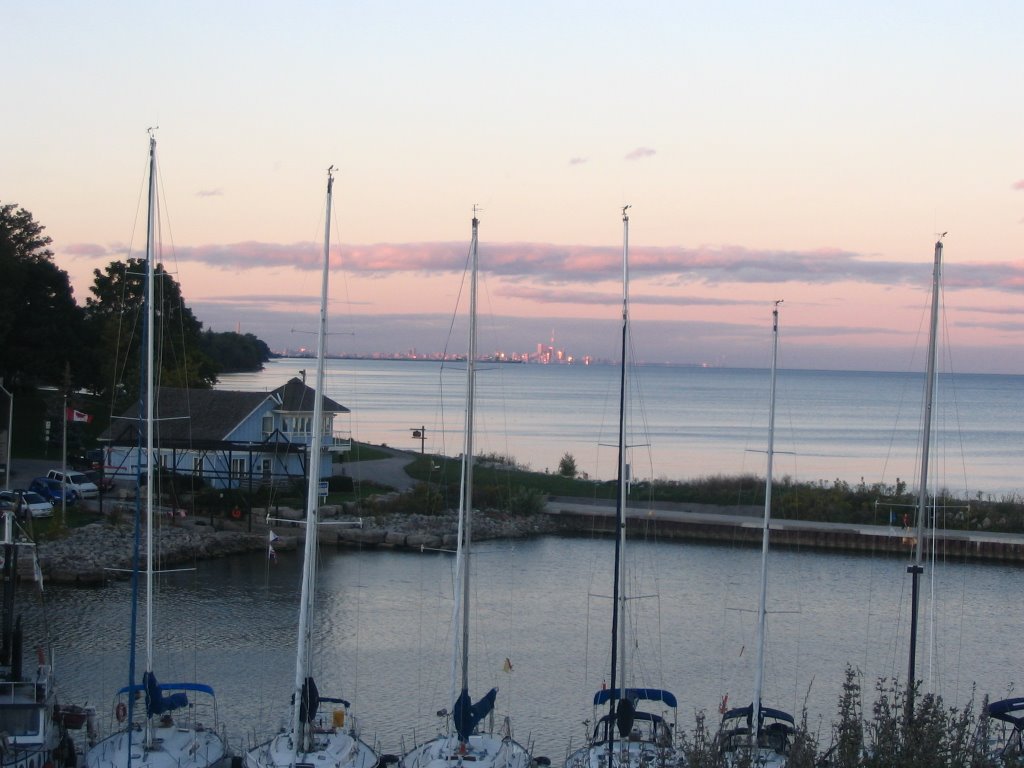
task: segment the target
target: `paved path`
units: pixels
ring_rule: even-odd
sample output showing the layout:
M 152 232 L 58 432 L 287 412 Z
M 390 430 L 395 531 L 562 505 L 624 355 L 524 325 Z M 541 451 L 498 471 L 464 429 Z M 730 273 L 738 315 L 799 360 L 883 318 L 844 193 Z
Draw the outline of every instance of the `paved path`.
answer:
M 373 446 L 378 450 L 383 450 L 392 454 L 392 458 L 337 464 L 334 468 L 334 475 L 350 475 L 355 482 L 365 482 L 370 481 L 393 488 L 397 491 L 405 491 L 413 488 L 418 482 L 405 472 L 405 467 L 413 461 L 418 454 L 400 450 Z

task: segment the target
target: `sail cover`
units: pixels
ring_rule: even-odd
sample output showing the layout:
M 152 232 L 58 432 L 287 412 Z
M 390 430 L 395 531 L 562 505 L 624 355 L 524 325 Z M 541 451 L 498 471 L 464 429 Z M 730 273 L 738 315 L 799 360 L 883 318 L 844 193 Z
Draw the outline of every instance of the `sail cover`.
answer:
M 301 688 L 300 711 L 300 722 L 305 723 L 311 723 L 316 716 L 321 699 L 319 695 L 318 689 L 312 677 L 306 677 Z
M 472 704 L 467 690 L 463 689 L 454 707 L 453 718 L 460 741 L 465 742 L 481 720 L 493 710 L 498 689 L 493 687 L 485 696 L 476 703 Z
M 143 684 L 145 691 L 147 716 L 151 717 L 169 712 L 188 705 L 187 695 L 183 692 L 179 692 L 164 696 L 153 672 L 146 671 L 143 676 Z

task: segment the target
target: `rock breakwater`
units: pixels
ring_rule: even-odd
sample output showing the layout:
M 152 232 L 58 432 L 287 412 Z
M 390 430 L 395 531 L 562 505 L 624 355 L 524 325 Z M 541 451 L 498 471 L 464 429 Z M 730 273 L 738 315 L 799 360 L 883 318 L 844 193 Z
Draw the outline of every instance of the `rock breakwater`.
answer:
M 156 540 L 160 568 L 257 551 L 267 551 L 269 529 L 278 536 L 273 545 L 276 551 L 292 550 L 304 539 L 304 528 L 298 521 L 302 514 L 296 510 L 274 509 L 274 520 L 268 524 L 265 511 L 253 509 L 252 520 L 188 519 L 161 520 Z M 132 567 L 135 535 L 131 524 L 101 520 L 69 531 L 65 536 L 39 542 L 36 550 L 40 568 L 47 583 L 80 586 L 103 586 L 108 580 L 127 577 Z M 322 543 L 344 546 L 376 546 L 410 549 L 454 548 L 457 540 L 458 520 L 455 512 L 439 515 L 386 515 L 363 517 L 360 525 L 322 527 L 319 534 Z M 474 518 L 473 539 L 521 538 L 555 532 L 555 526 L 547 514 L 519 517 L 485 511 Z M 336 508 L 324 507 L 321 511 L 323 519 L 335 522 L 361 520 Z

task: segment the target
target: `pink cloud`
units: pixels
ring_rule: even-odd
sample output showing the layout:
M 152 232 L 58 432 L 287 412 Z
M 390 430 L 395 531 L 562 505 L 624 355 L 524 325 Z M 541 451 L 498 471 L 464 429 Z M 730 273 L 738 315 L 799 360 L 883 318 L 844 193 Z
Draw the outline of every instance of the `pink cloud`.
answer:
M 625 157 L 626 160 L 634 160 L 641 159 L 653 156 L 656 154 L 656 150 L 646 147 L 639 147 L 629 152 Z
M 632 247 L 630 270 L 635 278 L 657 279 L 665 284 L 729 284 L 764 285 L 790 283 L 818 285 L 853 283 L 891 286 L 928 284 L 930 259 L 911 262 L 869 260 L 865 255 L 831 247 L 801 251 L 777 249 L 751 249 L 735 245 Z M 481 270 L 503 279 L 505 285 L 520 284 L 558 286 L 616 281 L 621 274 L 621 251 L 619 247 L 514 242 L 510 243 L 485 243 L 480 246 Z M 368 277 L 382 277 L 394 274 L 434 274 L 460 272 L 466 267 L 468 248 L 467 242 L 422 242 L 357 245 L 341 244 L 332 250 L 332 266 Z M 254 269 L 277 269 L 320 270 L 322 262 L 321 244 L 310 242 L 281 244 L 249 241 L 236 243 L 178 247 L 173 254 L 177 261 L 202 263 L 223 270 Z M 947 290 L 984 288 L 1013 293 L 1024 292 L 1024 261 L 959 264 L 947 265 L 944 283 Z M 62 250 L 75 258 L 124 258 L 122 245 L 74 244 Z
M 1024 178 L 1015 182 L 1012 186 L 1013 189 L 1018 190 L 1024 190 Z
M 110 250 L 106 247 L 98 244 L 90 243 L 75 243 L 62 248 L 62 252 L 75 257 L 98 258 L 106 256 L 110 254 Z
M 578 157 L 574 157 L 569 160 L 569 165 L 571 166 L 588 163 L 588 158 Z
M 600 291 L 561 290 L 554 292 L 544 287 L 515 285 L 502 287 L 499 292 L 502 297 L 527 300 L 539 303 L 564 304 L 586 304 L 606 307 L 621 303 L 621 292 L 611 291 L 604 292 Z M 761 300 L 725 299 L 691 296 L 668 296 L 632 292 L 630 299 L 631 303 L 643 305 L 696 306 L 730 306 L 756 304 L 763 304 Z

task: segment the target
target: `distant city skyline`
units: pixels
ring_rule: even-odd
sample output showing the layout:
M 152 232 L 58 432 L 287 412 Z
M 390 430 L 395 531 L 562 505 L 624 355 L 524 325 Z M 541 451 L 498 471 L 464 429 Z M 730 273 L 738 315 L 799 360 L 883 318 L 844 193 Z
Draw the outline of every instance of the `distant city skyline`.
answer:
M 478 359 L 513 363 L 583 365 L 615 362 L 611 359 L 597 358 L 590 355 L 577 356 L 551 343 L 546 345 L 538 341 L 534 352 L 495 350 L 478 354 Z M 430 360 L 448 361 L 453 360 L 465 360 L 466 352 L 421 351 L 413 347 L 404 350 L 394 351 L 378 351 L 358 353 L 350 352 L 341 352 L 329 353 L 329 357 L 338 359 L 353 358 L 357 359 Z M 315 355 L 315 350 L 304 346 L 297 348 L 287 348 L 272 350 L 276 354 L 283 357 L 311 357 Z

